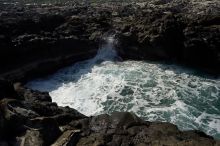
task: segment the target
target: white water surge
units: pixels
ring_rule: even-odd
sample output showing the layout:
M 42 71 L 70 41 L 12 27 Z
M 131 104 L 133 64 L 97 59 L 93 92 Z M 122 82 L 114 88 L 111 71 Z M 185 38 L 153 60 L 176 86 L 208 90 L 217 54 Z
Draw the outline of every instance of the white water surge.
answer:
M 128 111 L 133 112 L 147 120 L 152 121 L 166 121 L 176 124 L 181 130 L 197 129 L 201 130 L 210 135 L 220 138 L 220 79 L 213 79 L 209 77 L 195 75 L 195 72 L 173 65 L 162 64 L 140 61 L 127 61 L 119 62 L 116 52 L 111 48 L 114 40 L 111 36 L 107 40 L 107 44 L 102 47 L 94 58 L 85 61 L 79 62 L 69 67 L 65 68 L 46 78 L 35 80 L 27 84 L 28 87 L 42 91 L 48 91 L 52 98 L 59 106 L 69 106 L 76 109 L 87 116 L 100 114 L 103 113 L 110 113 L 114 111 Z

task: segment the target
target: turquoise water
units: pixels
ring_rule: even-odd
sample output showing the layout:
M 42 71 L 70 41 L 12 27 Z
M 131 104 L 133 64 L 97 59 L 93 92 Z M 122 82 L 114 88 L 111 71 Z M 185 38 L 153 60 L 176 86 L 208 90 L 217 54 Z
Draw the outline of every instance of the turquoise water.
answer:
M 32 88 L 43 91 L 49 91 L 50 94 L 54 102 L 57 102 L 61 106 L 69 106 L 76 109 L 87 116 L 100 114 L 103 113 L 111 113 L 114 111 L 126 111 L 133 112 L 145 119 L 151 121 L 166 121 L 176 124 L 181 130 L 198 129 L 203 131 L 208 134 L 220 139 L 220 78 L 215 79 L 205 76 L 199 76 L 195 74 L 195 71 L 190 70 L 174 65 L 160 64 L 151 62 L 137 61 L 121 61 L 112 47 L 113 38 L 108 38 L 108 43 L 102 47 L 96 56 L 89 60 L 79 62 L 69 67 L 65 68 L 50 76 L 49 77 L 32 81 L 26 85 Z

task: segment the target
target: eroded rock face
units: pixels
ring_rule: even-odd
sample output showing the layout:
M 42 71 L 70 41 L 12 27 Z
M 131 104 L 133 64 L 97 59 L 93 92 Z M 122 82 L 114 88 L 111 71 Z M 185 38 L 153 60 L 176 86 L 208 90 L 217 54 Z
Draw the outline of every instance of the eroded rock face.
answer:
M 120 5 L 120 4 L 113 5 L 108 3 L 100 4 L 98 3 L 88 7 L 81 5 L 32 5 L 0 4 L 2 11 L 0 14 L 0 64 L 2 67 L 0 71 L 0 75 L 6 78 L 14 81 L 29 80 L 43 75 L 47 75 L 60 68 L 78 61 L 90 58 L 95 55 L 98 49 L 100 38 L 108 31 L 113 30 L 116 32 L 118 40 L 117 50 L 119 55 L 124 59 L 155 60 L 162 60 L 171 61 L 196 67 L 210 73 L 219 74 L 220 58 L 219 44 L 220 40 L 220 17 L 220 2 L 217 0 L 209 1 L 205 0 L 201 1 L 197 0 L 150 0 L 145 2 Z
M 49 74 L 60 68 L 82 60 L 90 58 L 94 56 L 99 48 L 99 41 L 103 33 L 104 33 L 110 29 L 110 24 L 109 17 L 105 17 L 105 13 L 97 11 L 97 13 L 93 15 L 91 11 L 87 11 L 86 7 L 74 6 L 51 6 L 49 5 L 45 7 L 37 5 L 26 6 L 24 5 L 3 5 L 1 2 L 0 7 L 3 12 L 0 13 L 0 62 L 1 68 L 0 73 L 2 77 L 15 81 L 26 81 L 33 78 Z
M 160 60 L 173 61 L 199 68 L 206 72 L 218 74 L 220 73 L 220 52 L 219 48 L 220 42 L 220 1 L 201 1 L 197 0 L 177 1 L 173 0 L 167 1 L 158 0 L 158 1 L 153 0 L 149 2 L 133 11 L 133 15 L 128 15 L 131 17 L 121 17 L 121 25 L 117 26 L 120 32 L 118 35 L 119 41 L 118 51 L 121 56 L 128 59 L 142 59 Z

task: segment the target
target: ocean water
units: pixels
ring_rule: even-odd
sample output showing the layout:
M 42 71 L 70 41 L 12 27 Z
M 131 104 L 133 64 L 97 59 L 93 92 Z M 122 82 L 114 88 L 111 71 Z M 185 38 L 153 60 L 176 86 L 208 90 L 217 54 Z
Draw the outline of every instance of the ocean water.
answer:
M 220 140 L 220 78 L 212 78 L 204 75 L 200 76 L 194 71 L 175 65 L 161 64 L 153 62 L 137 61 L 121 61 L 113 47 L 114 38 L 109 36 L 106 40 L 107 43 L 103 45 L 95 57 L 91 59 L 80 62 L 66 68 L 60 70 L 54 74 L 45 78 L 34 80 L 25 85 L 31 88 L 42 91 L 48 91 L 52 98 L 53 102 L 55 102 L 60 106 L 68 106 L 74 108 L 87 116 L 96 115 L 104 113 L 111 113 L 114 111 L 127 111 L 135 113 L 144 119 L 150 121 L 164 121 L 174 123 L 182 130 L 198 129 Z

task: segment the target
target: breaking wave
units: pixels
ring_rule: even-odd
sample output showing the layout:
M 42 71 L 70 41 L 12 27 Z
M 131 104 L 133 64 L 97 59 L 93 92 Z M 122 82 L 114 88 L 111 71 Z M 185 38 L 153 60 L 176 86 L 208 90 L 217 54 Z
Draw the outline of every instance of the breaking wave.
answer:
M 69 106 L 88 116 L 104 113 L 111 113 L 114 111 L 126 111 L 133 112 L 145 119 L 151 121 L 164 121 L 174 123 L 182 130 L 196 129 L 204 131 L 204 132 L 217 138 L 220 138 L 220 79 L 213 79 L 209 77 L 196 75 L 194 71 L 190 70 L 174 65 L 160 64 L 152 62 L 138 61 L 125 61 L 121 62 L 117 54 L 113 48 L 114 37 L 109 37 L 106 44 L 102 47 L 94 58 L 85 61 L 79 62 L 69 67 L 65 68 L 46 78 L 34 80 L 28 83 L 27 86 L 33 89 L 44 91 L 48 91 L 52 98 L 53 102 L 55 102 L 60 106 Z

